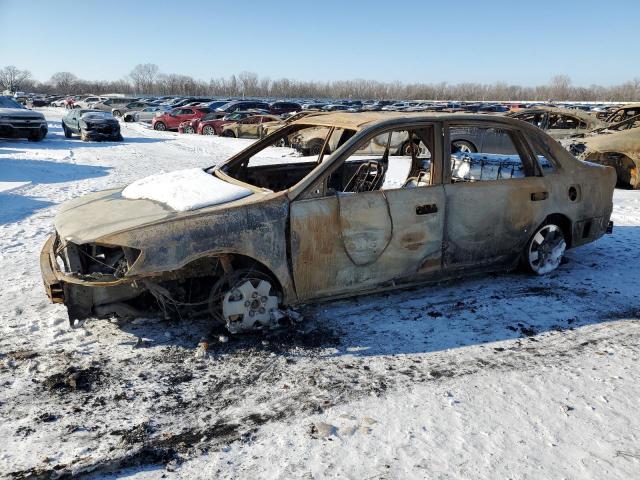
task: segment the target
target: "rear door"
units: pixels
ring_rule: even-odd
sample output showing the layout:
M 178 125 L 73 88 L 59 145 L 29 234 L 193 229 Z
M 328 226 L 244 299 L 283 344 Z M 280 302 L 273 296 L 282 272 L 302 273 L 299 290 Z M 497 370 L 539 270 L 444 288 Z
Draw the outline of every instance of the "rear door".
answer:
M 485 123 L 464 122 L 449 125 L 447 135 L 453 137 L 471 128 L 479 130 L 485 140 L 483 149 L 478 152 L 452 152 L 447 156 L 449 161 L 445 168 L 448 178 L 445 183 L 447 214 L 444 237 L 444 270 L 475 268 L 497 263 L 510 263 L 520 254 L 535 228 L 542 223 L 546 215 L 549 191 L 530 150 L 521 133 L 517 129 L 489 126 Z M 497 132 L 498 138 L 490 139 Z

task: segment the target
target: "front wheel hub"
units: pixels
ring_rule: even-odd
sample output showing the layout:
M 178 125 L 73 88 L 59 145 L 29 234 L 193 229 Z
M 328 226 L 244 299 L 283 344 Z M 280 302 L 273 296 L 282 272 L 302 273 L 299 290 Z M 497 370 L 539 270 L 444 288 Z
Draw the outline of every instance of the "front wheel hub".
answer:
M 235 333 L 267 327 L 272 327 L 277 321 L 274 315 L 278 306 L 278 298 L 272 291 L 272 286 L 270 282 L 263 279 L 250 278 L 241 280 L 225 294 L 222 303 L 222 313 L 229 331 Z

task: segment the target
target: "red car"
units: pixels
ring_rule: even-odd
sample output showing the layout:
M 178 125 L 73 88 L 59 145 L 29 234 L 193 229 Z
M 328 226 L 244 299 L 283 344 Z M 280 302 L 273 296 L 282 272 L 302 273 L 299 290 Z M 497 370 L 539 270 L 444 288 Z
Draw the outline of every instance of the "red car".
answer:
M 202 117 L 197 117 L 190 120 L 187 120 L 179 124 L 178 131 L 180 133 L 185 133 L 189 134 L 197 132 L 199 123 L 203 121 L 206 121 L 219 119 L 228 114 L 221 112 L 214 111 L 209 113 Z
M 269 113 L 262 110 L 256 110 L 252 111 L 239 111 L 225 115 L 224 117 L 212 120 L 204 120 L 200 121 L 197 127 L 197 133 L 207 135 L 220 135 L 221 130 L 223 125 L 237 121 L 247 117 L 262 113 Z
M 165 130 L 177 130 L 180 124 L 184 121 L 202 117 L 212 111 L 206 107 L 178 107 L 170 111 L 154 117 L 152 121 L 152 126 L 154 130 L 164 131 Z

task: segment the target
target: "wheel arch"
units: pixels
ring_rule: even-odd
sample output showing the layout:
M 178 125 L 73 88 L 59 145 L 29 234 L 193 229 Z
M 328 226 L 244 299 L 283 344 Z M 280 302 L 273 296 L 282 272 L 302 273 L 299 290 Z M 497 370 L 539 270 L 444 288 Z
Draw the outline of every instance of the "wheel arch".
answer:
M 194 258 L 190 258 L 187 262 L 179 266 L 174 270 L 167 272 L 169 277 L 185 279 L 206 276 L 201 273 L 209 273 L 213 276 L 217 276 L 227 272 L 228 268 L 232 271 L 244 268 L 253 268 L 262 273 L 270 277 L 274 282 L 274 286 L 285 299 L 290 294 L 283 284 L 288 280 L 280 278 L 275 270 L 263 262 L 251 256 L 236 252 L 228 252 L 210 252 L 201 254 Z

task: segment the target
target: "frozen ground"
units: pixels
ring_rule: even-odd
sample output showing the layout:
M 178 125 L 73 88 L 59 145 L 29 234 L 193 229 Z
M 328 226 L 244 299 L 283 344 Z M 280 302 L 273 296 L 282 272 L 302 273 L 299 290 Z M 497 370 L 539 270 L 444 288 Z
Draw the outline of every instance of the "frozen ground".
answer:
M 305 308 L 306 321 L 296 330 L 264 336 L 245 336 L 220 343 L 205 322 L 168 323 L 150 318 L 124 323 L 94 320 L 78 330 L 69 330 L 63 307 L 48 303 L 41 284 L 38 256 L 59 203 L 86 192 L 129 183 L 154 172 L 211 165 L 241 148 L 249 141 L 153 132 L 139 126 L 124 126 L 125 143 L 86 143 L 62 137 L 59 111 L 45 110 L 51 131 L 45 142 L 0 141 L 0 184 L 11 190 L 0 193 L 0 477 L 29 478 L 81 475 L 91 478 L 315 478 L 640 479 L 640 294 L 637 248 L 640 243 L 640 192 L 615 191 L 614 235 L 568 253 L 568 262 L 549 277 L 535 278 L 519 273 L 489 276 Z M 200 339 L 209 339 L 209 350 L 203 356 Z

